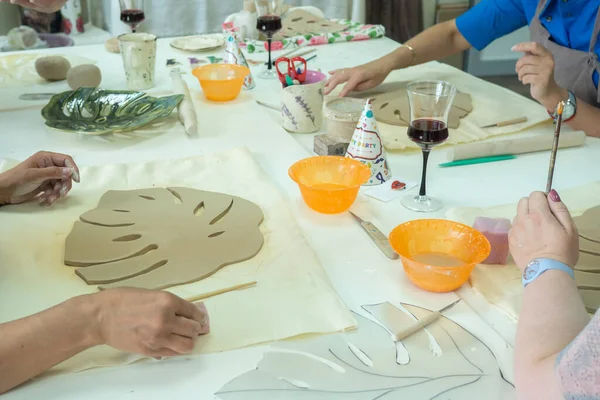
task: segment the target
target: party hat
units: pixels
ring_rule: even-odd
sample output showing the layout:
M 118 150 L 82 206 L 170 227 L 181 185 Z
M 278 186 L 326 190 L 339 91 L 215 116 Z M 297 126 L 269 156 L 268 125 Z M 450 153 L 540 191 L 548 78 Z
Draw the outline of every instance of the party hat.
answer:
M 228 35 L 227 41 L 227 45 L 223 62 L 226 64 L 234 64 L 243 66 L 249 68 L 249 66 L 243 54 L 238 45 L 238 43 L 233 33 Z M 245 79 L 244 84 L 244 89 L 249 90 L 255 88 L 255 83 L 251 72 Z
M 372 173 L 369 180 L 364 186 L 371 186 L 383 184 L 391 178 L 392 174 L 387 162 L 386 154 L 382 142 L 372 108 L 371 99 L 367 101 L 360 119 L 355 129 L 354 133 L 347 150 L 346 156 L 361 162 L 369 167 Z

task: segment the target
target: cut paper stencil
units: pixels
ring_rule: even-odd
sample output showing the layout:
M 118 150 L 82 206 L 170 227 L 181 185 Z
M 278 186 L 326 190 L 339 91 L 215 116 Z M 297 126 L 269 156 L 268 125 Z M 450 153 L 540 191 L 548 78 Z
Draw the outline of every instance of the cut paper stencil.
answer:
M 514 396 L 514 387 L 502 377 L 496 358 L 488 347 L 459 325 L 444 317 L 429 325 L 426 331 L 422 330 L 404 339 L 402 345 L 394 343 L 390 334 L 414 322 L 414 317 L 389 303 L 383 303 L 362 307 L 385 327 L 359 315 L 354 315 L 359 322 L 358 330 L 291 342 L 279 342 L 266 353 L 255 369 L 236 378 L 228 383 L 215 394 L 222 400 L 283 398 L 288 399 L 332 400 L 421 399 L 456 399 L 475 398 L 486 392 L 485 399 L 506 399 Z M 431 314 L 430 310 L 407 304 L 401 305 L 417 319 L 422 319 Z M 430 340 L 427 331 L 435 338 L 442 354 L 434 354 L 430 348 Z M 404 352 L 408 352 L 408 358 L 398 362 Z
M 239 197 L 187 188 L 153 188 L 128 191 L 109 191 L 103 195 L 97 208 L 83 214 L 66 239 L 65 252 L 65 264 L 80 267 L 75 272 L 89 284 L 99 284 L 101 289 L 125 286 L 152 289 L 161 289 L 206 278 L 225 266 L 252 258 L 258 253 L 265 241 L 259 227 L 263 219 L 263 213 L 257 205 Z

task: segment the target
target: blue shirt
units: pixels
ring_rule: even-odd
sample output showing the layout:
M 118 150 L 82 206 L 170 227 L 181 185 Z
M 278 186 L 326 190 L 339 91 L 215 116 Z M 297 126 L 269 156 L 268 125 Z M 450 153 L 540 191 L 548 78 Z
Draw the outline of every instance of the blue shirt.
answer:
M 529 25 L 535 14 L 539 0 L 483 0 L 465 13 L 457 18 L 456 23 L 459 31 L 474 48 L 480 51 L 496 39 L 508 34 L 524 26 Z M 600 4 L 600 0 L 550 0 L 540 14 L 540 22 L 550 34 L 553 41 L 562 46 L 577 50 L 588 52 L 592 33 Z M 598 74 L 595 70 L 593 77 L 594 83 L 598 87 Z M 600 39 L 595 47 L 595 53 L 600 55 Z

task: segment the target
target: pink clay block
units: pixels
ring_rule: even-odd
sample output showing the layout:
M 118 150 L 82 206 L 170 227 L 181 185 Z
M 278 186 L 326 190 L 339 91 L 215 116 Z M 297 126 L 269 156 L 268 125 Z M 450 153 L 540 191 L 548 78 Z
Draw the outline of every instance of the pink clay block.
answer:
M 499 264 L 503 265 L 507 264 L 509 254 L 508 235 L 512 223 L 507 219 L 499 218 L 476 217 L 473 228 L 479 231 L 487 238 L 491 245 L 491 252 L 487 259 L 483 261 L 483 264 Z

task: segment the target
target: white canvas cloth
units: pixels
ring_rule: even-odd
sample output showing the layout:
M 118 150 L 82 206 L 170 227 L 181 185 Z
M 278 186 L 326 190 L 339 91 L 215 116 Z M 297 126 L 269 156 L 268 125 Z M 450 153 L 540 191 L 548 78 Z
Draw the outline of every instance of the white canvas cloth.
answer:
M 205 301 L 211 320 L 211 333 L 198 339 L 194 354 L 218 352 L 305 334 L 335 332 L 355 327 L 356 321 L 332 287 L 316 256 L 306 241 L 281 196 L 245 148 L 237 148 L 221 154 L 170 161 L 88 167 L 81 168 L 81 181 L 67 198 L 51 208 L 41 207 L 35 203 L 0 208 L 0 323 L 33 314 L 77 295 L 95 292 L 96 286 L 89 286 L 74 273 L 74 269 L 63 264 L 65 239 L 80 214 L 96 207 L 101 195 L 109 189 L 122 190 L 152 187 L 187 187 L 229 194 L 245 198 L 259 205 L 265 217 L 261 227 L 266 242 L 258 255 L 248 261 L 228 266 L 205 280 L 169 289 L 184 298 L 254 280 L 259 283 L 252 288 L 216 296 Z M 126 364 L 142 358 L 102 346 L 84 352 L 57 366 L 50 372 L 74 372 L 94 367 Z M 5 161 L 0 167 L 1 172 L 11 164 Z

